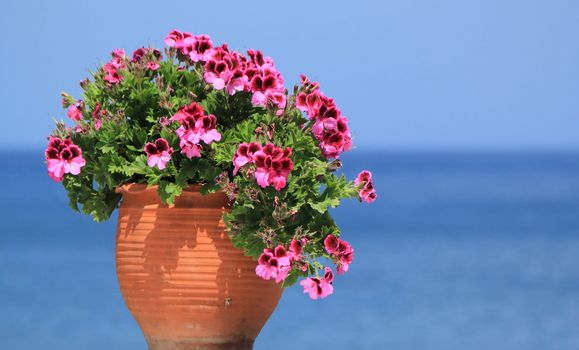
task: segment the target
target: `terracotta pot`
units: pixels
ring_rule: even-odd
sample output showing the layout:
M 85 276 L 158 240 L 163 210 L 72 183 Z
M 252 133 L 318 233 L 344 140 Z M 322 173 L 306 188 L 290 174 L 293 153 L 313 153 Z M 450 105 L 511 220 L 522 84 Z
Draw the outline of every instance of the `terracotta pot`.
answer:
M 123 197 L 119 215 L 116 243 L 116 268 L 121 291 L 128 308 L 137 321 L 146 338 L 150 350 L 203 349 L 252 349 L 254 340 L 277 305 L 283 289 L 272 281 L 264 281 L 255 275 L 256 262 L 233 246 L 224 228 L 223 215 L 228 208 L 226 196 L 221 193 L 202 196 L 197 185 L 186 189 L 173 206 L 169 207 L 160 200 L 156 193 L 156 188 L 140 184 L 131 184 L 118 189 Z

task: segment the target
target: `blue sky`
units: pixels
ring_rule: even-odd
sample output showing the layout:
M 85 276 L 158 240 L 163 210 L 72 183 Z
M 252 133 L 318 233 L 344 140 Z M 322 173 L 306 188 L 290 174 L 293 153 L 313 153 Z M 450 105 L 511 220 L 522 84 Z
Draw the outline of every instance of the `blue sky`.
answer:
M 215 43 L 226 42 L 239 51 L 257 47 L 273 58 L 290 86 L 302 72 L 321 82 L 323 91 L 336 99 L 344 114 L 349 117 L 358 149 L 375 149 L 579 149 L 579 1 L 312 1 L 133 1 L 64 1 L 36 2 L 21 0 L 3 4 L 0 19 L 1 42 L 0 91 L 2 136 L 0 147 L 39 148 L 52 128 L 51 117 L 66 118 L 59 105 L 59 91 L 79 94 L 78 82 L 117 46 L 130 51 L 142 45 L 161 45 L 164 35 L 173 28 L 211 35 Z

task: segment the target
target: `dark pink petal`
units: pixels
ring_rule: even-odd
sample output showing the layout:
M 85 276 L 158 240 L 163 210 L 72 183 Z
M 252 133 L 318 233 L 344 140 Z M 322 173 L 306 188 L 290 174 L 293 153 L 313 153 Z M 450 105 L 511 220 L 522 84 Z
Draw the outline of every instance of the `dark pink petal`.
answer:
M 340 243 L 340 240 L 332 234 L 330 234 L 325 238 L 324 242 L 324 246 L 326 250 L 329 254 L 333 254 L 338 248 Z
M 157 149 L 154 143 L 147 143 L 144 149 L 147 155 L 152 155 L 157 153 Z
M 163 138 L 159 138 L 155 141 L 155 145 L 156 147 L 158 152 L 161 152 L 169 150 L 169 145 L 167 141 Z
M 325 267 L 324 279 L 327 283 L 332 283 L 334 278 L 334 275 L 330 267 Z

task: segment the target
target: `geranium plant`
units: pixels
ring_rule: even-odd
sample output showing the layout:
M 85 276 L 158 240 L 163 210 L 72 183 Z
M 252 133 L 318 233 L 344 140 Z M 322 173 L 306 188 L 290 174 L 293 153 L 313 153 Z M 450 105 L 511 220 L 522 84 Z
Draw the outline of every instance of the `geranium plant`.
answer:
M 246 55 L 230 50 L 227 45 L 215 46 L 208 36 L 173 30 L 165 39 L 166 47 L 163 52 L 154 48 L 138 48 L 129 56 L 121 49 L 114 50 L 110 61 L 96 69 L 91 78 L 81 81 L 82 95 L 78 100 L 63 92 L 62 105 L 75 125 L 71 127 L 58 121 L 45 153 L 49 176 L 65 186 L 73 209 L 91 215 L 98 221 L 107 220 L 122 199 L 115 189 L 127 183 L 144 183 L 158 186 L 158 195 L 169 205 L 191 184 L 202 184 L 202 193 L 223 191 L 231 201 L 231 211 L 224 216 L 228 231 L 234 245 L 256 260 L 256 274 L 265 280 L 273 279 L 287 287 L 303 277 L 301 284 L 312 299 L 323 298 L 332 293 L 333 270 L 317 260 L 324 257 L 334 263 L 338 274 L 346 272 L 353 259 L 353 247 L 340 238 L 340 231 L 327 209 L 339 205 L 342 198 L 356 198 L 371 203 L 376 197 L 370 172 L 363 170 L 353 182 L 336 173 L 341 166 L 339 155 L 353 146 L 347 122 L 333 100 L 322 93 L 318 84 L 303 76 L 290 94 L 284 87 L 284 80 L 271 58 L 259 51 L 249 50 Z

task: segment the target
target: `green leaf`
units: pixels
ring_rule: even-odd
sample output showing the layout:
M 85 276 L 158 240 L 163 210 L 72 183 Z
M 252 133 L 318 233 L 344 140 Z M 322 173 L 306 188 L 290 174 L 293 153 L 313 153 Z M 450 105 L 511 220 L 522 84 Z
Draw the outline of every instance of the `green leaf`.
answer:
M 283 282 L 283 286 L 284 288 L 289 287 L 295 284 L 300 276 L 300 274 L 296 269 L 292 269 L 289 273 L 285 280 Z
M 144 154 L 140 156 L 136 157 L 134 161 L 131 163 L 125 166 L 125 173 L 127 176 L 131 176 L 135 174 L 139 174 L 143 175 L 149 173 L 150 173 L 151 168 L 147 165 L 147 158 Z
M 174 204 L 175 198 L 181 195 L 183 188 L 177 184 L 166 181 L 161 181 L 157 191 L 159 196 L 165 203 L 170 205 Z
M 105 145 L 100 148 L 103 153 L 111 153 L 115 152 L 116 148 L 115 146 L 109 145 Z
M 215 178 L 221 173 L 221 169 L 214 166 L 211 162 L 206 159 L 202 158 L 199 159 L 198 167 L 198 171 L 201 179 L 206 181 L 209 182 L 214 182 Z
M 193 182 L 196 178 L 198 174 L 198 158 L 194 158 L 192 159 L 185 159 L 181 161 L 180 165 L 180 169 L 176 177 L 176 182 L 181 187 L 185 188 L 189 182 L 189 181 Z

